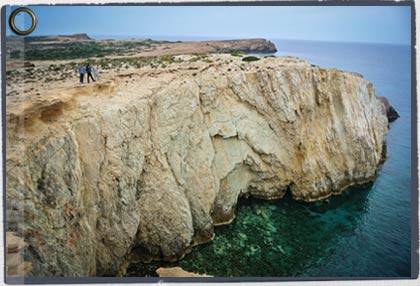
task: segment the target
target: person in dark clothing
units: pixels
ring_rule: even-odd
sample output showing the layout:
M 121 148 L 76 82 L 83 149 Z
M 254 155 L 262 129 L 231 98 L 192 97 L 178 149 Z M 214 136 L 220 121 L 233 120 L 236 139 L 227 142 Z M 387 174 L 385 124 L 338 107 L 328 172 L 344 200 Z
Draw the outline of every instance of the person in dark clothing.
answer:
M 95 82 L 95 78 L 94 80 L 92 73 L 92 69 L 90 65 L 89 66 L 89 62 L 86 66 L 87 80 L 89 84 L 89 78 L 91 78 L 93 82 Z

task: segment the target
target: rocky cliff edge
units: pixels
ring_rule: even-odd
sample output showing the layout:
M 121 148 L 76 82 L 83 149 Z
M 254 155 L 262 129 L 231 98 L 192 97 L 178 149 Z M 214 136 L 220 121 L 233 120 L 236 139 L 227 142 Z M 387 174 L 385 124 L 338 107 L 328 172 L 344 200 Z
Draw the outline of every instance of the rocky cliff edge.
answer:
M 314 201 L 338 194 L 351 185 L 372 181 L 385 155 L 387 123 L 383 105 L 376 96 L 372 85 L 358 74 L 312 66 L 303 60 L 287 57 L 269 57 L 248 63 L 228 55 L 212 55 L 204 62 L 179 61 L 164 68 L 130 70 L 115 75 L 112 80 L 73 88 L 51 90 L 30 100 L 9 97 L 7 105 L 7 229 L 24 238 L 28 246 L 25 257 L 33 266 L 31 276 L 75 276 L 116 275 L 129 254 L 134 253 L 145 262 L 153 259 L 176 260 L 183 256 L 192 246 L 213 239 L 213 226 L 230 222 L 234 217 L 235 205 L 240 197 L 252 196 L 265 199 L 280 199 L 288 192 L 297 200 Z

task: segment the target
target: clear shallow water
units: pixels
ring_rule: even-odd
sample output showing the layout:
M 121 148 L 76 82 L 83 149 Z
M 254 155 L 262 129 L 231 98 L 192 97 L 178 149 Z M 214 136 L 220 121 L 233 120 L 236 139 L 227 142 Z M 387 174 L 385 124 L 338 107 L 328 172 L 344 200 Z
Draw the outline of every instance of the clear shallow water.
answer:
M 410 277 L 411 243 L 410 236 L 411 154 L 411 104 L 411 70 L 410 47 L 389 45 L 336 43 L 305 41 L 280 41 L 274 41 L 279 51 L 277 55 L 297 56 L 317 65 L 362 73 L 367 80 L 374 83 L 377 95 L 386 96 L 399 113 L 401 117 L 392 124 L 387 138 L 388 146 L 388 157 L 373 185 L 351 189 L 343 194 L 322 202 L 309 204 L 292 201 L 289 197 L 276 201 L 264 201 L 252 199 L 241 201 L 236 211 L 236 218 L 231 225 L 216 227 L 216 237 L 212 242 L 193 248 L 192 252 L 179 262 L 171 264 L 154 263 L 146 265 L 142 264 L 131 265 L 128 271 L 129 276 L 155 275 L 154 270 L 160 266 L 180 266 L 186 270 L 222 277 L 351 277 Z

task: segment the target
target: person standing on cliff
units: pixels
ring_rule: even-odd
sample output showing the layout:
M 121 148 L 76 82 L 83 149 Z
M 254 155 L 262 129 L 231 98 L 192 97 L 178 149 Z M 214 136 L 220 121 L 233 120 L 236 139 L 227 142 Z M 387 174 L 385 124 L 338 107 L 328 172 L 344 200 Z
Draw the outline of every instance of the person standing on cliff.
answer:
M 80 79 L 80 83 L 83 83 L 84 80 L 85 68 L 83 65 L 80 65 L 78 68 L 79 75 Z
M 94 83 L 95 82 L 95 78 L 94 80 L 92 73 L 92 69 L 89 63 L 86 66 L 87 79 L 88 83 L 90 82 L 89 79 L 90 77 Z

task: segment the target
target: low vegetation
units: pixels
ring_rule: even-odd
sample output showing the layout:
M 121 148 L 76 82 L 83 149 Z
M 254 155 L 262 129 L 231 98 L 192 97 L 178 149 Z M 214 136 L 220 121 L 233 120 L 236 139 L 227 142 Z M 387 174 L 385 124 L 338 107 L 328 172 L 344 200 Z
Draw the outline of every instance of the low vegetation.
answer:
M 260 58 L 253 56 L 249 56 L 242 58 L 242 61 L 249 62 L 256 61 L 260 60 Z
M 123 55 L 129 53 L 144 51 L 152 48 L 160 42 L 150 40 L 146 40 L 142 41 L 96 41 L 74 42 L 54 42 L 46 44 L 44 43 L 26 43 L 23 49 L 20 45 L 9 45 L 7 49 L 9 59 L 20 59 L 28 61 L 45 60 L 67 60 L 88 58 L 95 57 L 103 57 L 109 55 Z

